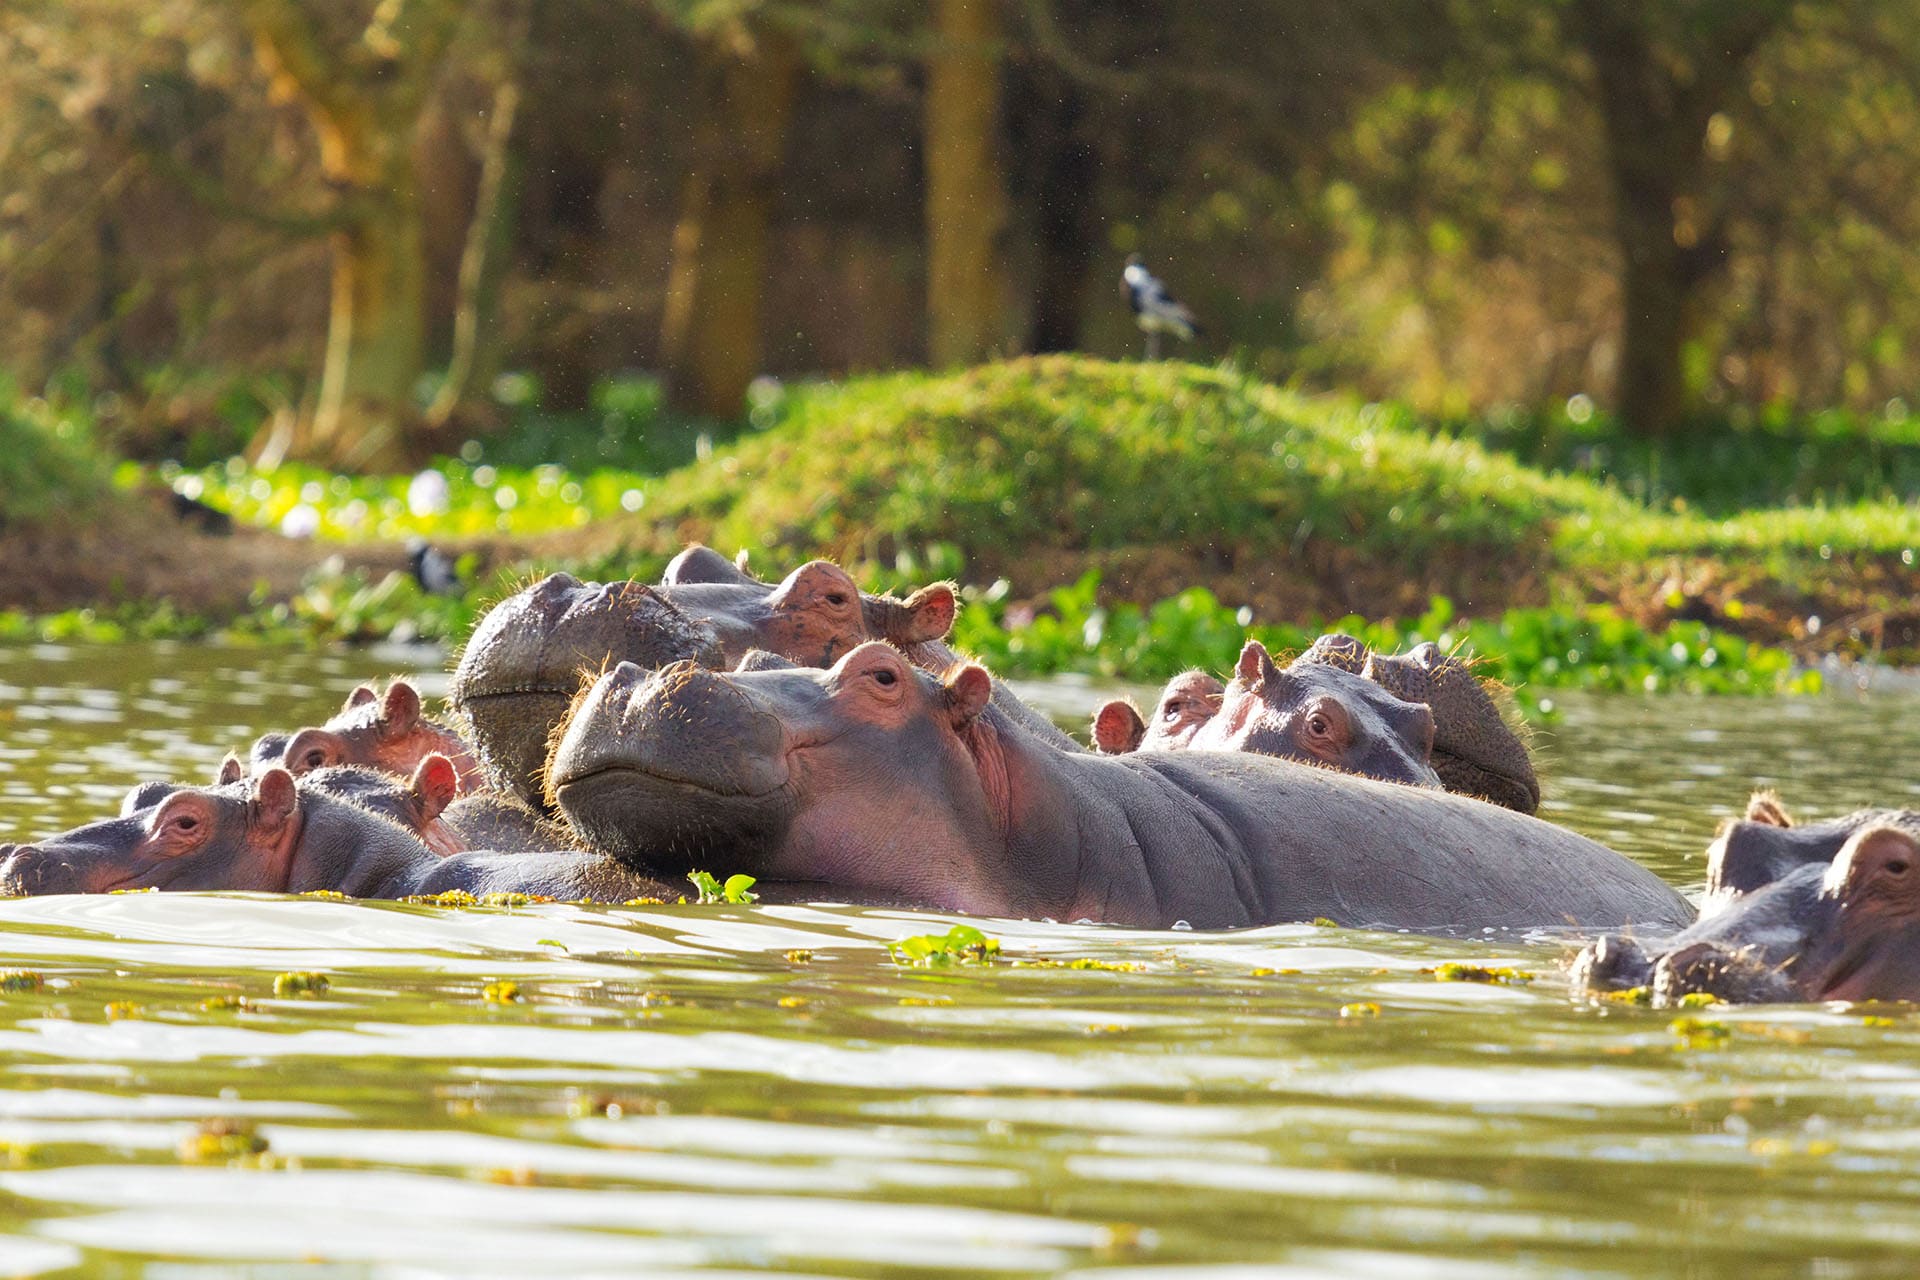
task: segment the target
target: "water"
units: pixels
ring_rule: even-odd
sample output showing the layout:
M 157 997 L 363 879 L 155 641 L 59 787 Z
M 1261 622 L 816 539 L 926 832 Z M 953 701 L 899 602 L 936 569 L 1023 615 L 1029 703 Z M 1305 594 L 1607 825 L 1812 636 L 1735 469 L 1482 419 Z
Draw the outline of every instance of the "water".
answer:
M 888 962 L 886 940 L 947 928 L 950 917 L 832 907 L 468 910 L 231 896 L 134 895 L 0 902 L 0 963 L 44 974 L 42 990 L 0 995 L 0 1274 L 276 1275 L 315 1261 L 331 1276 L 786 1273 L 816 1275 L 1205 1277 L 1911 1276 L 1920 1257 L 1920 1023 L 1900 1009 L 1792 1008 L 1710 1012 L 1728 1036 L 1676 1034 L 1671 1014 L 1572 999 L 1558 973 L 1560 944 L 1464 943 L 1296 926 L 1221 935 L 988 922 L 1010 958 L 1136 963 L 1141 972 L 1032 967 L 918 973 Z M 1882 696 L 1770 702 L 1575 698 L 1541 743 L 1552 817 L 1615 844 L 1682 886 L 1697 886 L 1710 830 L 1761 781 L 1809 816 L 1908 800 L 1920 700 Z M 325 715 L 357 680 L 438 661 L 416 653 L 315 655 L 155 646 L 0 650 L 0 839 L 19 839 L 112 812 L 127 785 L 149 776 L 201 777 L 259 730 Z M 1450 959 L 1521 966 L 1540 975 L 1525 987 L 1442 983 L 1423 970 Z M 1101 694 L 1064 681 L 1036 693 L 1077 719 Z M 324 995 L 275 997 L 275 974 L 324 971 Z M 518 1002 L 488 1002 L 485 986 L 517 983 Z M 203 1011 L 216 996 L 243 997 L 240 1011 Z

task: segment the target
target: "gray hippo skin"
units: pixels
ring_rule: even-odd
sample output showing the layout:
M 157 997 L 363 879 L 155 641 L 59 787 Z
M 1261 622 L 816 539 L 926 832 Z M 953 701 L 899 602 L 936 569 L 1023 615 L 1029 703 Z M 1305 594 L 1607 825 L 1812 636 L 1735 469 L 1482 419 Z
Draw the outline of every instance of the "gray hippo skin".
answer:
M 586 677 L 622 660 L 653 668 L 684 660 L 729 668 L 751 649 L 767 650 L 804 664 L 825 666 L 868 638 L 914 644 L 944 636 L 956 608 L 951 588 L 939 583 L 906 600 L 862 595 L 844 571 L 824 560 L 803 565 L 778 584 L 759 583 L 703 548 L 690 548 L 670 566 L 670 573 L 694 571 L 697 580 L 666 582 L 657 587 L 635 582 L 586 583 L 566 574 L 551 575 L 497 605 L 477 624 L 450 683 L 449 700 L 471 729 L 474 745 L 493 787 L 537 804 L 550 739 Z
M 1715 914 L 1742 895 L 1750 893 L 1805 866 L 1830 864 L 1851 836 L 1869 826 L 1895 826 L 1920 836 L 1920 811 L 1865 808 L 1837 818 L 1798 825 L 1772 791 L 1758 791 L 1751 797 L 1744 817 L 1724 823 L 1708 850 L 1708 872 L 1702 914 Z
M 412 831 L 434 852 L 442 857 L 481 849 L 505 853 L 578 850 L 578 842 L 565 825 L 544 818 L 514 798 L 495 793 L 459 794 L 456 768 L 445 756 L 431 755 L 421 762 L 410 778 L 359 766 L 334 766 L 305 775 L 311 787 L 351 801 Z
M 1328 664 L 1297 664 L 1283 672 L 1257 640 L 1244 645 L 1233 680 L 1225 689 L 1218 712 L 1195 731 L 1188 744 L 1192 750 L 1242 751 L 1322 765 L 1389 782 L 1438 788 L 1441 781 L 1430 764 L 1435 720 L 1425 704 L 1404 701 L 1365 678 Z
M 671 896 L 668 888 L 597 855 L 578 852 L 520 853 L 472 852 L 441 858 L 399 824 L 273 768 L 256 777 L 214 787 L 175 787 L 152 805 L 30 845 L 0 845 L 0 892 L 12 895 L 107 892 L 115 889 L 240 890 L 295 893 L 328 890 L 363 898 L 391 898 L 462 890 L 475 894 L 517 892 L 570 900 L 614 901 Z
M 1290 664 L 1289 670 L 1320 662 L 1361 675 L 1401 698 L 1426 704 L 1432 711 L 1436 728 L 1431 762 L 1447 790 L 1485 799 L 1530 815 L 1538 810 L 1540 789 L 1525 743 L 1507 724 L 1484 684 L 1474 675 L 1469 664 L 1427 642 L 1398 657 L 1374 653 L 1354 637 L 1336 633 L 1321 637 Z
M 1831 863 L 1806 862 L 1752 891 L 1738 895 L 1720 911 L 1650 949 L 1632 938 L 1609 935 L 1586 947 L 1572 966 L 1575 984 L 1597 989 L 1648 986 L 1655 1004 L 1672 1005 L 1688 994 L 1704 993 L 1729 1002 L 1891 999 L 1920 999 L 1920 840 L 1901 826 L 1879 824 L 1860 827 L 1847 837 Z
M 825 894 L 995 915 L 1081 919 L 1150 927 L 1222 928 L 1329 917 L 1343 923 L 1450 932 L 1495 927 L 1679 928 L 1693 917 L 1687 903 L 1647 870 L 1580 836 L 1486 803 L 1250 754 L 1194 751 L 1105 757 L 1062 752 L 1028 735 L 990 703 L 992 679 L 971 663 L 935 680 L 885 644 L 864 644 L 828 670 L 707 671 L 686 663 L 654 674 L 628 664 L 604 674 L 583 698 L 556 747 L 548 776 L 555 801 L 587 845 L 671 877 L 699 865 L 755 875 L 776 892 Z

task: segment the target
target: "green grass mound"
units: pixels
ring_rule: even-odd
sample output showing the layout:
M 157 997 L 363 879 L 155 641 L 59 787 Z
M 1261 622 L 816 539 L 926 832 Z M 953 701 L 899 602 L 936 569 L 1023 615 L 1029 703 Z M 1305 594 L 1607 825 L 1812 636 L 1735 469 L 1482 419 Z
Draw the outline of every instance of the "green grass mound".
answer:
M 71 516 L 91 506 L 108 488 L 110 469 L 106 459 L 94 449 L 84 421 L 76 415 L 62 413 L 37 400 L 22 401 L 0 384 L 0 530 L 42 524 Z
M 804 388 L 792 394 L 776 425 L 661 480 L 644 516 L 715 543 L 870 562 L 945 544 L 959 549 L 969 566 L 1005 567 L 1041 551 L 1092 552 L 1151 547 L 1187 552 L 1226 566 L 1288 556 L 1318 544 L 1417 574 L 1456 556 L 1536 559 L 1549 551 L 1562 524 L 1587 529 L 1626 516 L 1625 499 L 1582 478 L 1544 475 L 1467 440 L 1435 437 L 1394 411 L 1310 399 L 1232 371 L 1172 363 L 1140 364 L 1042 356 L 943 375 L 907 374 Z

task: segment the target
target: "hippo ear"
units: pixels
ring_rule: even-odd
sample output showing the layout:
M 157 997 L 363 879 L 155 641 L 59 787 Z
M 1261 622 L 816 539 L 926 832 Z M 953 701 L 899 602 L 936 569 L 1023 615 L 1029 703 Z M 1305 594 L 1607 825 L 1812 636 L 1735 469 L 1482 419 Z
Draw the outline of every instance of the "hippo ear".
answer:
M 1789 812 L 1773 790 L 1757 790 L 1750 796 L 1745 815 L 1746 821 L 1783 828 L 1792 828 L 1794 822 Z
M 409 681 L 395 678 L 388 687 L 379 717 L 383 735 L 397 737 L 411 733 L 418 724 L 421 714 L 421 703 L 418 693 Z
M 943 639 L 950 632 L 957 615 L 957 603 L 953 586 L 948 583 L 935 583 L 917 590 L 903 603 L 904 634 L 897 636 L 889 634 L 887 638 L 901 644 L 911 644 Z
M 439 816 L 456 797 L 459 789 L 459 780 L 456 768 L 448 757 L 437 753 L 426 756 L 414 770 L 409 786 L 419 808 L 422 822 L 430 822 Z
M 1430 764 L 1436 732 L 1436 723 L 1430 707 L 1423 703 L 1408 703 L 1401 713 L 1407 726 L 1409 741 L 1417 748 L 1416 755 L 1421 762 Z
M 230 752 L 221 761 L 213 785 L 224 785 L 239 781 L 247 776 L 247 765 L 234 753 Z
M 264 772 L 254 781 L 250 807 L 253 824 L 269 835 L 278 833 L 290 823 L 299 806 L 297 789 L 293 775 L 284 769 L 274 768 Z
M 1132 752 L 1139 747 L 1146 730 L 1145 723 L 1137 709 L 1124 700 L 1113 700 L 1104 704 L 1096 711 L 1092 725 L 1092 737 L 1095 745 L 1102 754 L 1117 755 Z
M 944 698 L 949 721 L 953 728 L 960 731 L 970 724 L 985 710 L 992 696 L 992 678 L 985 669 L 975 664 L 965 664 L 945 679 L 944 686 Z
M 1235 668 L 1235 677 L 1246 685 L 1257 685 L 1276 678 L 1281 673 L 1264 645 L 1259 640 L 1248 640 L 1242 650 Z
M 376 701 L 378 696 L 373 686 L 365 682 L 356 686 L 348 696 L 342 706 L 343 712 Z

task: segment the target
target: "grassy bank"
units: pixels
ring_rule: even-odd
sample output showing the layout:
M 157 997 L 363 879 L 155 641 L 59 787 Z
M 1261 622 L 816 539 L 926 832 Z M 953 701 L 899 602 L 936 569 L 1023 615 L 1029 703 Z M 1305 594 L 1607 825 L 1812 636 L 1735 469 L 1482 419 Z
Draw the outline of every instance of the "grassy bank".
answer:
M 665 420 L 637 389 L 572 428 L 546 418 L 443 462 L 425 500 L 406 477 L 346 477 L 287 465 L 263 475 L 236 461 L 199 470 L 123 468 L 123 486 L 159 480 L 264 529 L 298 521 L 347 551 L 418 534 L 470 548 L 487 564 L 463 599 L 429 599 L 381 568 L 316 568 L 297 590 L 259 594 L 241 619 L 135 603 L 49 619 L 10 618 L 0 634 L 197 635 L 217 627 L 264 638 L 460 637 L 477 608 L 537 570 L 565 566 L 585 576 L 650 575 L 687 539 L 748 551 L 756 568 L 775 574 L 812 555 L 833 556 L 875 585 L 954 577 L 971 584 L 959 639 L 1009 674 L 1081 669 L 1151 679 L 1190 665 L 1224 666 L 1248 625 L 1283 650 L 1336 623 L 1390 649 L 1423 638 L 1468 645 L 1514 685 L 1776 690 L 1794 683 L 1782 647 L 1902 653 L 1920 643 L 1914 563 L 1920 520 L 1862 471 L 1832 493 L 1849 501 L 1712 513 L 1711 503 L 1649 503 L 1566 462 L 1590 457 L 1543 437 L 1502 449 L 1502 426 L 1440 431 L 1394 408 L 1300 395 L 1229 370 L 1049 357 L 991 365 L 947 375 L 901 374 L 767 392 L 748 423 L 706 432 Z M 540 456 L 620 463 L 571 471 Z

